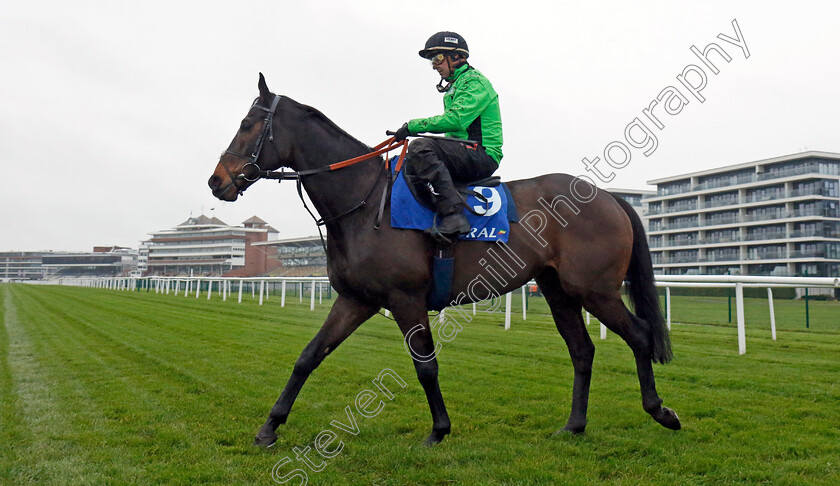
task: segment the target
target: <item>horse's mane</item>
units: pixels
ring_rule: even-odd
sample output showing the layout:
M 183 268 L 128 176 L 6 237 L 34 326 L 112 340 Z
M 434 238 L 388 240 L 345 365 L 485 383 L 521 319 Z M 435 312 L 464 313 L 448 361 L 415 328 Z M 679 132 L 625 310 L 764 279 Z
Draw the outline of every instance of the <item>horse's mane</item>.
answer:
M 284 97 L 288 100 L 293 103 L 295 107 L 301 111 L 303 119 L 309 118 L 313 118 L 326 126 L 329 131 L 334 131 L 339 138 L 345 138 L 357 144 L 366 151 L 370 151 L 371 149 L 368 145 L 358 140 L 336 124 L 319 110 L 313 107 L 298 102 L 290 98 Z

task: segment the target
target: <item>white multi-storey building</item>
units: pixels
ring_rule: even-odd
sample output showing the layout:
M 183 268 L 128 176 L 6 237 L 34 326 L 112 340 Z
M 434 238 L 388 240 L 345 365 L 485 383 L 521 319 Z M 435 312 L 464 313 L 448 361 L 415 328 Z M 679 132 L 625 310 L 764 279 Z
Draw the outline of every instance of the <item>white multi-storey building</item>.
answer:
M 659 274 L 718 274 L 840 276 L 840 154 L 811 151 L 649 181 L 657 187 L 656 195 L 644 199 L 648 205 L 648 232 L 655 272 Z

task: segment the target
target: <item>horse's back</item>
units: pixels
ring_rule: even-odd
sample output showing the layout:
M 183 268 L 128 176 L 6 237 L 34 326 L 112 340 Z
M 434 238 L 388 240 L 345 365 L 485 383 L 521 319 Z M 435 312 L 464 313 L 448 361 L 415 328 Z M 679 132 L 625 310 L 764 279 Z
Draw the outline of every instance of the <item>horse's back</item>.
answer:
M 507 183 L 516 203 L 520 221 L 511 228 L 511 245 L 536 249 L 544 257 L 546 265 L 556 269 L 560 277 L 571 285 L 589 285 L 592 278 L 603 278 L 610 288 L 621 283 L 624 277 L 632 249 L 633 233 L 629 218 L 611 194 L 598 188 L 584 180 L 570 175 L 557 173 Z

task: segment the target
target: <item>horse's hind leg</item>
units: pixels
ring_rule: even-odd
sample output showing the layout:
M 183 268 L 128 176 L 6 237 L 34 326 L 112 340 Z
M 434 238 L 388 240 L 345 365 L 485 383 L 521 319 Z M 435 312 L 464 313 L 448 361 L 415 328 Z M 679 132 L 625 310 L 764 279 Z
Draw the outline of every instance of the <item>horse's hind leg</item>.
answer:
M 365 305 L 344 297 L 339 296 L 333 305 L 327 318 L 323 325 L 316 335 L 304 349 L 295 364 L 293 372 L 286 386 L 270 412 L 269 417 L 259 431 L 255 439 L 255 445 L 266 446 L 272 446 L 277 438 L 275 431 L 279 425 L 285 423 L 288 415 L 299 392 L 310 375 L 326 357 L 330 353 L 364 322 L 372 316 L 380 307 Z
M 587 412 L 592 366 L 595 349 L 584 323 L 581 313 L 581 304 L 566 293 L 562 288 L 554 270 L 550 269 L 537 276 L 536 280 L 548 303 L 557 328 L 567 345 L 574 369 L 574 378 L 571 413 L 564 429 L 575 433 L 583 433 L 587 423 Z
M 650 330 L 650 324 L 634 315 L 624 304 L 617 291 L 614 295 L 588 295 L 584 297 L 584 306 L 609 329 L 621 337 L 629 346 L 634 354 L 644 408 L 658 423 L 672 430 L 677 430 L 681 428 L 679 419 L 674 411 L 662 405 L 662 400 L 657 393 L 652 365 L 652 336 Z

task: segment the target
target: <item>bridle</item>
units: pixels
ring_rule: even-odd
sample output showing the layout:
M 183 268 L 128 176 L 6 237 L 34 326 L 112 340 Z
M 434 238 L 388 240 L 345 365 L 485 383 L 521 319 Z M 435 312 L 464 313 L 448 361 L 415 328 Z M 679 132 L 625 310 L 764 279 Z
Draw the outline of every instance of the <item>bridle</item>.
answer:
M 281 171 L 268 171 L 261 168 L 258 161 L 267 138 L 278 157 L 273 130 L 273 118 L 280 100 L 281 95 L 275 95 L 269 108 L 258 104 L 259 99 L 255 100 L 252 108 L 260 109 L 266 113 L 260 133 L 256 141 L 252 153 L 248 156 L 227 149 L 225 153 L 246 161 L 242 168 L 242 172 L 238 176 L 234 176 L 227 164 L 221 163 L 231 181 L 222 191 L 233 185 L 241 196 L 246 188 L 239 184 L 240 179 L 252 183 L 260 179 L 285 180 L 296 180 L 298 193 L 304 207 L 315 221 L 320 231 L 320 227 L 352 213 L 366 205 L 383 173 L 387 173 L 391 178 L 390 161 L 387 156 L 380 172 L 360 203 L 345 211 L 328 219 L 323 218 L 316 218 L 307 205 L 303 196 L 301 177 L 337 170 L 387 153 L 398 148 L 402 149 L 395 167 L 395 172 L 399 171 L 405 158 L 407 146 L 407 140 L 396 141 L 393 136 L 373 148 L 369 153 L 339 162 L 318 168 L 299 171 L 286 171 L 284 167 Z M 390 185 L 390 181 L 385 187 L 376 220 L 375 228 L 379 229 L 379 223 L 384 209 L 385 197 Z M 248 171 L 253 175 L 245 175 Z
M 234 176 L 226 164 L 221 164 L 227 173 L 231 181 L 228 186 L 232 184 L 241 196 L 246 188 L 240 186 L 238 180 L 244 180 L 252 183 L 258 180 L 263 172 L 258 163 L 261 152 L 267 136 L 272 145 L 276 149 L 274 145 L 273 122 L 273 118 L 281 97 L 280 95 L 275 95 L 270 108 L 258 104 L 259 99 L 255 100 L 252 107 L 266 112 L 262 127 L 251 155 L 247 156 L 227 149 L 225 153 L 247 161 L 238 177 Z M 256 177 L 250 178 L 246 175 L 246 168 L 253 167 Z
M 398 172 L 405 157 L 407 145 L 407 140 L 396 141 L 393 136 L 374 147 L 366 154 L 339 162 L 313 169 L 298 171 L 286 171 L 284 167 L 279 171 L 270 171 L 264 170 L 259 166 L 258 161 L 267 136 L 275 150 L 273 128 L 273 118 L 277 107 L 282 96 L 276 94 L 269 109 L 259 104 L 257 99 L 251 107 L 267 112 L 260 134 L 257 139 L 251 155 L 247 156 L 227 149 L 225 153 L 247 161 L 242 167 L 242 173 L 235 177 L 225 163 L 222 165 L 232 181 L 243 180 L 253 183 L 260 179 L 287 180 L 300 180 L 301 177 L 340 169 L 387 153 L 401 147 L 402 149 L 396 168 Z M 246 175 L 246 170 L 251 167 L 253 176 Z M 234 186 L 239 189 L 241 194 L 244 189 L 234 182 Z M 388 161 L 386 156 L 386 165 Z

